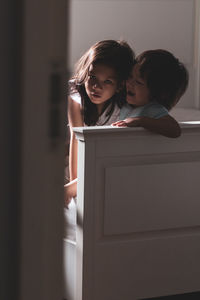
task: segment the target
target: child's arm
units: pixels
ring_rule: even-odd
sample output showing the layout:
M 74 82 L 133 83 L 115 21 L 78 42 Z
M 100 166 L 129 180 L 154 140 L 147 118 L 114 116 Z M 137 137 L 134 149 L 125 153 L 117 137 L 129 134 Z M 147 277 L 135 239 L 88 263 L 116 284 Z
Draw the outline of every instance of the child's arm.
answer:
M 81 109 L 80 104 L 72 100 L 71 97 L 68 97 L 68 117 L 70 129 L 70 138 L 69 159 L 69 168 L 70 182 L 64 186 L 65 202 L 66 207 L 70 202 L 72 197 L 75 197 L 77 194 L 77 155 L 78 149 L 77 140 L 75 136 L 75 134 L 72 129 L 74 127 L 80 127 L 84 125 L 81 113 Z
M 73 131 L 73 127 L 79 127 L 84 126 L 82 117 L 81 113 L 81 109 L 80 104 L 72 100 L 71 97 L 68 97 L 68 117 L 70 129 L 70 139 L 69 158 L 69 167 L 70 181 L 75 180 L 73 179 L 77 178 L 77 148 L 78 148 L 77 144 L 77 140 Z
M 167 115 L 157 119 L 141 116 L 142 117 L 128 118 L 122 121 L 118 121 L 112 124 L 113 126 L 122 127 L 142 127 L 151 131 L 154 132 L 158 133 L 167 137 L 176 138 L 180 136 L 181 134 L 181 129 L 178 123 L 174 118 L 169 115 Z

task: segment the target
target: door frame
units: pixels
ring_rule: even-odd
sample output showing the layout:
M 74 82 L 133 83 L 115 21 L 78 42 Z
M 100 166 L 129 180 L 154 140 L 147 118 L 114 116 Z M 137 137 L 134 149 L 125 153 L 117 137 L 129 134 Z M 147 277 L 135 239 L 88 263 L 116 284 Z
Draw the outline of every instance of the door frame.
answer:
M 63 196 L 64 174 L 64 121 L 66 114 L 65 90 L 66 76 L 66 59 L 67 55 L 66 46 L 68 1 L 45 0 L 40 1 L 23 0 L 23 38 L 22 51 L 23 55 L 22 68 L 22 121 L 21 134 L 22 138 L 21 151 L 21 191 L 20 214 L 20 257 L 19 296 L 20 300 L 59 300 L 63 298 L 63 260 L 62 256 L 63 240 Z

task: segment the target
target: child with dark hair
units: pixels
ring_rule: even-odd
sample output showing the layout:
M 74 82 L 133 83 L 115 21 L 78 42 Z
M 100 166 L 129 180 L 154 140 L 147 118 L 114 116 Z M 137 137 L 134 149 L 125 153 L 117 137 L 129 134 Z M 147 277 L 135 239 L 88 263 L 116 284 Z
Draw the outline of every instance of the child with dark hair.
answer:
M 133 51 L 126 42 L 122 41 L 108 40 L 104 40 L 93 45 L 79 60 L 76 65 L 75 74 L 69 82 L 69 93 L 72 100 L 81 104 L 83 120 L 86 126 L 99 125 L 108 125 L 112 123 L 111 116 L 113 120 L 113 111 L 116 116 L 120 109 L 126 102 L 124 84 L 128 78 L 135 61 L 135 55 Z M 104 85 L 110 93 L 102 96 L 102 88 L 100 85 L 100 81 L 97 75 L 107 77 L 108 74 L 110 76 L 104 80 Z M 105 119 L 102 121 L 102 113 Z
M 97 125 L 110 125 L 114 122 L 119 119 L 120 108 L 126 103 L 126 95 L 125 82 L 128 78 L 134 64 L 135 55 L 133 51 L 126 42 L 122 41 L 108 40 L 103 40 L 95 44 L 81 57 L 76 66 L 75 73 L 69 83 L 68 112 L 68 117 L 70 128 L 69 168 L 70 182 L 65 185 L 65 202 L 67 206 L 71 198 L 76 196 L 77 161 L 77 141 L 74 133 L 72 129 L 73 127 Z
M 127 95 L 126 99 L 128 103 L 120 110 L 120 120 L 112 124 L 114 126 L 127 126 L 129 127 L 140 126 L 163 135 L 171 137 L 177 137 L 181 134 L 179 124 L 169 115 L 169 110 L 175 106 L 187 89 L 189 77 L 187 70 L 183 64 L 168 51 L 159 49 L 157 50 L 149 50 L 144 52 L 137 57 L 131 75 L 126 83 Z

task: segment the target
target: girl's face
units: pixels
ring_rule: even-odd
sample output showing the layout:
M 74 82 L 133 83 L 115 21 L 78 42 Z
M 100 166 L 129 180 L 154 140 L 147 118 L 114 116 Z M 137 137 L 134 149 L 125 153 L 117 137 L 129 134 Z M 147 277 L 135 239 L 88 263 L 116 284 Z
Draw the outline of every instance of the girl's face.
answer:
M 126 99 L 128 103 L 137 106 L 142 106 L 150 102 L 150 92 L 147 86 L 147 84 L 145 79 L 141 78 L 139 70 L 139 66 L 136 64 L 133 68 L 132 73 L 128 80 L 126 81 L 126 85 L 127 95 Z
M 91 65 L 89 71 L 89 75 L 87 80 L 85 83 L 85 87 L 87 94 L 91 101 L 92 102 L 97 105 L 98 111 L 101 111 L 105 102 L 111 98 L 115 93 L 119 91 L 118 87 L 118 83 L 115 71 L 112 68 L 102 64 L 98 64 L 94 65 Z

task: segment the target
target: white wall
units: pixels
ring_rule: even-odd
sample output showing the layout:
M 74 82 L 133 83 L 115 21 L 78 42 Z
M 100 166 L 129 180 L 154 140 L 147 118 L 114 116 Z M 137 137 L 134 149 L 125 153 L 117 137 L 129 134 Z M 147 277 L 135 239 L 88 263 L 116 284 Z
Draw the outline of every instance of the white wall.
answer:
M 69 58 L 71 71 L 73 68 L 74 64 L 81 55 L 95 42 L 102 39 L 124 39 L 128 41 L 137 54 L 148 49 L 164 48 L 174 53 L 179 59 L 185 63 L 190 73 L 190 85 L 187 92 L 180 102 L 179 106 L 186 107 L 193 107 L 198 106 L 197 100 L 194 95 L 197 97 L 195 87 L 195 78 L 199 65 L 199 61 L 195 60 L 195 51 L 198 51 L 198 43 L 195 42 L 195 18 L 197 14 L 195 5 L 200 1 L 190 0 L 122 0 L 72 0 L 71 5 L 71 23 L 70 46 L 70 53 Z M 198 35 L 199 29 L 196 33 Z

